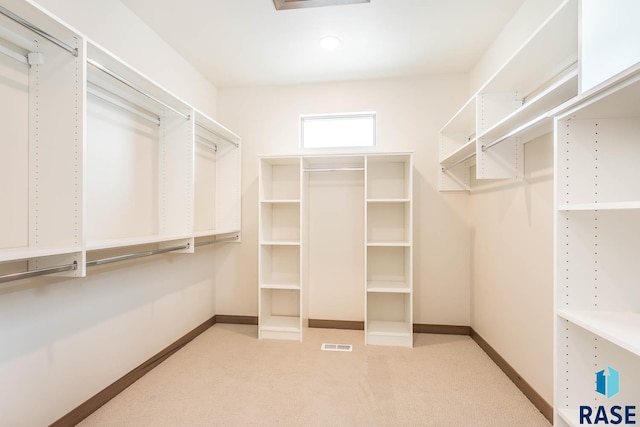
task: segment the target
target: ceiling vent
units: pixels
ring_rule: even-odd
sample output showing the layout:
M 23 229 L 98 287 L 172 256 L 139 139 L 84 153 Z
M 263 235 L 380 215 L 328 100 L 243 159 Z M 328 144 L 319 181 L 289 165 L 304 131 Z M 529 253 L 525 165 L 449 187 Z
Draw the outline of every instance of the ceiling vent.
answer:
M 370 0 L 273 0 L 276 10 L 296 9 L 314 7 L 331 6 L 352 4 L 365 3 L 370 3 Z

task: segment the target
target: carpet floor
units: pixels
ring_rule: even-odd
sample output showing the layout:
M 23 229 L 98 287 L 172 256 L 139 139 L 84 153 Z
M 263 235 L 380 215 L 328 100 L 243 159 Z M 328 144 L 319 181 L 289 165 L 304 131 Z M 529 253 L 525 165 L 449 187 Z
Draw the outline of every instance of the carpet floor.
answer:
M 257 339 L 257 326 L 216 324 L 113 399 L 81 423 L 82 427 L 123 426 L 385 426 L 550 426 L 545 418 L 476 344 L 467 336 L 415 334 L 413 349 L 364 345 L 363 331 L 319 329 L 305 329 L 303 343 Z M 353 352 L 320 351 L 321 343 L 353 344 Z

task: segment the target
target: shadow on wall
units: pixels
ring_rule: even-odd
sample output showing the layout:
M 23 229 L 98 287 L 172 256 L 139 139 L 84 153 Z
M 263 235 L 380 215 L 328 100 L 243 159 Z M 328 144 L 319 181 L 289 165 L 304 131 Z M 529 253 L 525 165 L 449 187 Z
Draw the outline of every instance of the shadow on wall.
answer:
M 196 254 L 169 254 L 95 267 L 89 270 L 87 277 L 71 279 L 65 278 L 40 277 L 6 284 L 0 288 L 0 363 L 9 361 L 44 347 L 50 347 L 66 338 L 130 311 L 142 309 L 154 312 L 156 303 L 167 295 L 181 293 L 196 285 L 211 281 L 211 298 L 214 298 L 213 277 L 213 263 L 202 262 L 205 258 L 213 257 L 214 246 L 200 248 Z
M 415 167 L 414 172 L 414 323 L 445 323 L 463 325 L 469 325 L 468 311 L 470 295 L 470 228 L 465 201 L 468 196 L 466 192 L 440 192 L 433 183 L 437 183 L 437 178 L 431 182 Z M 434 321 L 429 319 L 452 319 Z M 446 307 L 456 307 L 453 311 Z

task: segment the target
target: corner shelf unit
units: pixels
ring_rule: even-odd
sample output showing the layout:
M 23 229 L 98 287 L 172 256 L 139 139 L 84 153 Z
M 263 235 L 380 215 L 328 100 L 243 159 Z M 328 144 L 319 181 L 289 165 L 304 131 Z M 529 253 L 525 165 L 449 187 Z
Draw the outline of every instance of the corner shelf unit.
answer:
M 179 252 L 193 253 L 195 237 L 240 233 L 240 138 L 156 84 L 113 55 L 75 31 L 41 8 L 22 0 L 2 0 L 0 7 L 0 110 L 4 115 L 0 148 L 0 187 L 4 203 L 0 218 L 0 282 L 49 274 L 77 277 L 86 276 L 87 251 L 125 252 L 139 245 L 155 246 L 160 254 L 177 247 Z M 218 151 L 204 160 L 198 140 L 212 140 Z
M 630 405 L 640 393 L 640 287 L 637 282 L 640 272 L 637 256 L 640 250 L 640 191 L 637 185 L 640 175 L 637 163 L 640 153 L 637 137 L 640 132 L 640 71 L 610 81 L 582 96 L 555 121 L 556 140 L 555 299 L 555 392 L 556 426 L 578 425 L 578 410 L 581 405 Z M 594 385 L 595 373 L 609 366 L 617 370 L 624 382 L 619 394 L 609 399 L 596 393 Z
M 365 309 L 365 340 L 367 344 L 390 345 L 411 347 L 413 342 L 412 321 L 412 155 L 407 153 L 261 157 L 259 165 L 259 338 L 301 340 L 306 310 L 307 257 L 310 243 L 306 232 L 309 205 L 305 188 L 309 172 L 364 172 L 365 212 L 364 210 L 365 240 L 363 244 L 366 278 L 363 289 Z
M 440 191 L 467 191 L 470 186 L 470 167 L 476 165 L 476 179 L 523 178 L 524 156 L 523 144 L 553 130 L 553 118 L 555 108 L 578 95 L 578 0 L 565 0 L 552 14 L 514 54 L 445 125 L 440 132 Z

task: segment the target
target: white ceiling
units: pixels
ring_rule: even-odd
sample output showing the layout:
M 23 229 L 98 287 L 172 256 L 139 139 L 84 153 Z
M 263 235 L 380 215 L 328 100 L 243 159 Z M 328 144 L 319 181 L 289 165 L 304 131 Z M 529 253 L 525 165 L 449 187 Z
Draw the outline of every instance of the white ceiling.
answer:
M 197 68 L 217 87 L 302 83 L 379 78 L 427 74 L 464 73 L 470 70 L 520 6 L 524 0 L 373 0 L 367 4 L 276 11 L 271 0 L 192 0 L 170 1 L 146 0 L 120 0 Z M 318 39 L 329 34 L 337 36 L 343 42 L 337 50 L 330 52 L 322 51 Z

